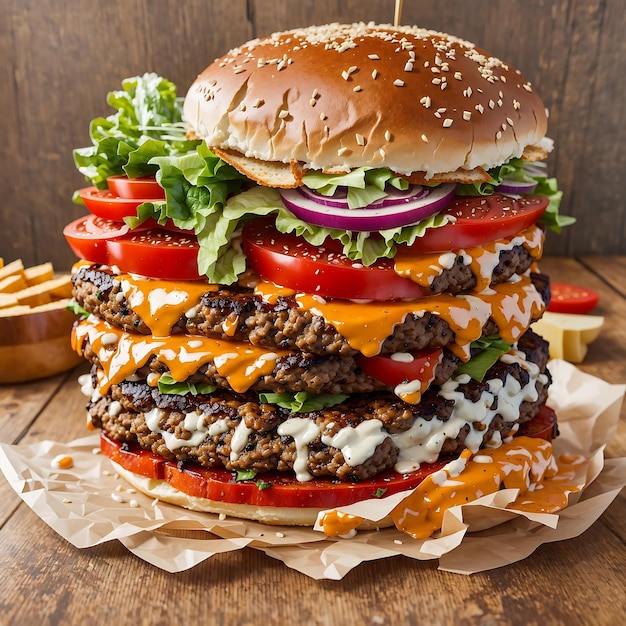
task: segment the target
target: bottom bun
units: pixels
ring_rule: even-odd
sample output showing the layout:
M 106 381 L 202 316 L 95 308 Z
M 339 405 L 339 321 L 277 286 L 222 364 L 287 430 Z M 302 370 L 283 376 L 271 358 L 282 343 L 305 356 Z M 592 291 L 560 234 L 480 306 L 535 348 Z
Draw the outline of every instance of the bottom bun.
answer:
M 313 527 L 320 511 L 326 509 L 311 507 L 285 507 L 263 506 L 222 502 L 189 495 L 175 488 L 165 480 L 150 478 L 136 474 L 124 468 L 117 463 L 111 460 L 112 464 L 118 475 L 139 491 L 150 497 L 194 511 L 224 515 L 271 525 L 292 526 L 306 526 Z M 365 520 L 358 526 L 358 530 L 375 530 L 395 525 L 393 521 L 389 516 L 377 522 Z

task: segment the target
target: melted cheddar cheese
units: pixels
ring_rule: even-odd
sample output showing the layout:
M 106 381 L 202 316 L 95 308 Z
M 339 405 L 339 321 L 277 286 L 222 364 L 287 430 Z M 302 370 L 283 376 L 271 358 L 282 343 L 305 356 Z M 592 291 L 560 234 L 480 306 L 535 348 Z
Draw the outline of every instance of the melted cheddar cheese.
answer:
M 111 385 L 119 383 L 132 376 L 153 357 L 162 363 L 176 381 L 183 382 L 204 364 L 213 363 L 219 375 L 227 379 L 233 390 L 240 393 L 247 391 L 256 381 L 273 370 L 277 359 L 290 353 L 283 351 L 271 351 L 245 343 L 212 339 L 200 336 L 178 335 L 155 337 L 128 333 L 96 318 L 92 317 L 80 322 L 72 331 L 72 348 L 82 355 L 85 340 L 89 342 L 101 365 L 99 372 L 99 392 L 105 394 Z
M 576 469 L 588 461 L 583 457 L 574 455 L 562 455 L 557 461 L 553 456 L 551 443 L 540 438 L 519 437 L 494 449 L 485 449 L 474 455 L 466 449 L 459 458 L 429 476 L 412 491 L 391 511 L 390 515 L 398 529 L 417 539 L 424 539 L 441 529 L 444 515 L 448 509 L 496 492 L 502 488 L 518 490 L 518 495 L 506 508 L 535 513 L 555 513 L 568 505 L 568 494 L 580 490 L 574 482 Z M 335 510 L 322 513 L 317 524 L 329 536 L 347 536 L 362 523 L 363 518 Z

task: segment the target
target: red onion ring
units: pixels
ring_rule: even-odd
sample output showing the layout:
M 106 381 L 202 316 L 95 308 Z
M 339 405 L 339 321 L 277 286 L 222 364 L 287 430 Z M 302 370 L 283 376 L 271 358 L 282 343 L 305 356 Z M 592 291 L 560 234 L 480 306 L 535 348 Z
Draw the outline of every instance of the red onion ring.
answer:
M 537 185 L 535 181 L 530 182 L 518 181 L 517 180 L 504 178 L 501 183 L 493 189 L 499 193 L 510 193 L 517 194 L 532 193 Z
M 330 206 L 310 197 L 310 191 L 305 195 L 297 189 L 281 189 L 280 193 L 284 204 L 295 216 L 309 223 L 324 227 L 355 231 L 375 232 L 416 223 L 446 208 L 455 196 L 456 184 L 444 184 L 433 188 L 416 186 L 417 193 L 407 198 L 384 198 L 367 207 L 356 209 L 347 208 L 347 202 L 340 207 Z M 325 200 L 330 199 L 322 195 Z
M 386 197 L 380 199 L 363 208 L 369 209 L 382 206 L 392 206 L 404 203 L 408 199 L 418 198 L 428 193 L 427 189 L 419 185 L 414 185 L 405 190 L 401 190 L 393 188 L 387 192 Z M 327 196 L 303 186 L 298 188 L 298 192 L 307 198 L 324 206 L 346 209 L 349 208 L 347 197 L 347 193 L 344 189 L 340 188 L 331 196 Z

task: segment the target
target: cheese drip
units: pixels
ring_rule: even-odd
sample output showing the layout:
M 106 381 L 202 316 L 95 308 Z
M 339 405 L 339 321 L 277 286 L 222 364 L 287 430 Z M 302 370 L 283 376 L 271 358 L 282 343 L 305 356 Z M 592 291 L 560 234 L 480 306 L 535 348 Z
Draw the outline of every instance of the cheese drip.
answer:
M 455 506 L 462 505 L 503 489 L 518 489 L 518 495 L 506 508 L 535 513 L 555 513 L 568 505 L 568 495 L 581 489 L 575 483 L 576 471 L 589 461 L 583 457 L 575 455 L 562 455 L 556 460 L 553 455 L 552 443 L 541 439 L 522 436 L 505 443 L 496 449 L 481 450 L 479 454 L 474 455 L 466 449 L 459 458 L 427 477 L 392 510 L 390 515 L 398 529 L 417 539 L 425 539 L 441 529 L 445 512 Z M 364 518 L 336 511 L 328 511 L 321 514 L 317 524 L 328 536 L 343 536 L 357 528 Z
M 345 338 L 351 347 L 367 356 L 374 356 L 380 353 L 383 341 L 393 333 L 394 327 L 402 323 L 408 315 L 422 316 L 428 313 L 440 317 L 448 324 L 455 335 L 455 341 L 447 346 L 464 361 L 469 360 L 469 344 L 481 337 L 483 328 L 489 319 L 493 318 L 499 328 L 501 337 L 509 343 L 515 343 L 529 327 L 533 319 L 540 318 L 545 306 L 540 294 L 526 275 L 518 280 L 497 285 L 482 292 L 463 295 L 440 294 L 410 301 L 370 302 L 362 303 L 343 300 L 328 300 L 305 294 L 297 294 L 295 298 L 301 307 L 321 316 Z
M 543 243 L 545 236 L 541 228 L 534 225 L 520 233 L 475 247 L 452 252 L 425 254 L 418 254 L 403 250 L 394 257 L 394 268 L 397 274 L 407 278 L 424 287 L 430 287 L 435 278 L 454 265 L 457 257 L 461 257 L 464 265 L 469 265 L 476 279 L 476 284 L 473 291 L 481 292 L 490 285 L 495 267 L 499 264 L 500 252 L 512 250 L 515 246 L 523 246 L 534 259 L 539 259 L 542 254 Z
M 193 317 L 202 295 L 218 289 L 217 285 L 196 281 L 179 282 L 147 279 L 124 274 L 115 278 L 120 282 L 122 292 L 126 298 L 129 308 L 139 316 L 148 327 L 154 337 L 167 337 L 178 320 L 185 315 Z
M 213 362 L 219 374 L 227 379 L 233 390 L 240 393 L 247 391 L 257 380 L 273 371 L 277 359 L 290 353 L 283 351 L 270 351 L 245 343 L 212 339 L 199 336 L 177 335 L 157 338 L 129 333 L 121 330 L 92 316 L 75 327 L 72 332 L 72 348 L 82 355 L 84 343 L 87 339 L 102 365 L 99 371 L 99 392 L 105 395 L 112 384 L 118 384 L 133 375 L 153 357 L 165 366 L 176 381 L 183 382 L 203 365 Z

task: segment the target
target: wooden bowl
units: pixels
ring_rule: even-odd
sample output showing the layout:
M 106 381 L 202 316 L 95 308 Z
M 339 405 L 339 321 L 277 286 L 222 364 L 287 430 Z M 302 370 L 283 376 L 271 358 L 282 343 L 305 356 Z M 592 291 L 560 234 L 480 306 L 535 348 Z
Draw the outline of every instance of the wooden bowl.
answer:
M 13 307 L 3 312 L 0 308 L 0 384 L 25 382 L 54 376 L 73 368 L 83 360 L 71 347 L 70 332 L 76 316 L 66 308 L 70 299 L 64 299 L 34 307 Z

